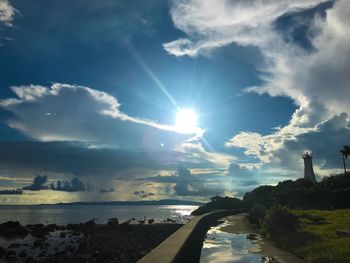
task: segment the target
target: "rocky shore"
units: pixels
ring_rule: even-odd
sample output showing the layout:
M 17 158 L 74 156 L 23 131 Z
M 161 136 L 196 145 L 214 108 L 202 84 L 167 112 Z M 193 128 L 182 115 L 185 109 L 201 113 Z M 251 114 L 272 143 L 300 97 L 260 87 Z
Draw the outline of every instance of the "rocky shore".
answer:
M 154 223 L 154 219 L 140 220 L 131 219 L 119 225 L 117 218 L 111 218 L 106 225 L 96 224 L 94 220 L 79 224 L 69 224 L 65 226 L 61 226 L 53 224 L 46 225 L 40 224 L 23 226 L 18 222 L 9 221 L 0 225 L 0 262 L 66 262 L 135 262 L 154 248 L 169 236 L 182 226 L 170 219 L 163 223 Z

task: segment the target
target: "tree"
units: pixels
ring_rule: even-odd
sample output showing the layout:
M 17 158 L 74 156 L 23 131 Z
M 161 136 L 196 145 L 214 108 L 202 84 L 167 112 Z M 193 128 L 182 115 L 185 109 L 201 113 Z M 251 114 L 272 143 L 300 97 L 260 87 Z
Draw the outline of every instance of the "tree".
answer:
M 342 155 L 343 164 L 344 170 L 344 174 L 346 174 L 347 173 L 346 168 L 346 158 L 347 160 L 350 154 L 350 146 L 348 145 L 344 145 L 342 149 L 340 151 Z

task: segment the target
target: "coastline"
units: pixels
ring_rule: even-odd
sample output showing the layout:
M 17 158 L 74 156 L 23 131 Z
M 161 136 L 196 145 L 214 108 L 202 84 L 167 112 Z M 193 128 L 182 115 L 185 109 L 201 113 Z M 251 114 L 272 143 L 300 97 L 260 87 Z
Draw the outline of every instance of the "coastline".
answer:
M 139 221 L 133 220 L 120 224 L 115 220 L 111 219 L 108 224 L 95 224 L 94 220 L 79 224 L 70 224 L 62 226 L 52 224 L 48 225 L 39 224 L 22 226 L 18 222 L 4 223 L 0 225 L 0 236 L 1 240 L 0 253 L 0 261 L 4 260 L 14 262 L 49 262 L 53 263 L 66 262 L 136 262 L 182 226 L 182 224 L 173 223 L 169 218 L 168 223 L 153 223 L 153 219 Z M 7 244 L 3 242 L 7 240 Z

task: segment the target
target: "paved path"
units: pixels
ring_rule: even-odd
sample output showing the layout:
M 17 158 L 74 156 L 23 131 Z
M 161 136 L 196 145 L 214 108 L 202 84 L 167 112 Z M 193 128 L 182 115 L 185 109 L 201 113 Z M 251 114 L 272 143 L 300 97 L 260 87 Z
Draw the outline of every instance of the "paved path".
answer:
M 174 233 L 144 257 L 137 262 L 140 263 L 182 263 L 186 262 L 193 263 L 199 262 L 203 240 L 205 235 L 210 227 L 212 225 L 219 219 L 229 215 L 241 213 L 246 209 L 237 209 L 235 210 L 219 210 L 205 214 L 200 216 L 196 216 L 190 220 L 187 224 Z
M 271 243 L 263 240 L 256 240 L 260 250 L 256 253 L 273 258 L 278 260 L 278 262 L 285 263 L 302 263 L 303 261 L 286 251 L 284 251 L 278 248 Z M 220 230 L 228 233 L 237 234 L 257 234 L 248 223 L 244 214 L 239 214 L 237 215 L 229 216 L 222 219 L 228 223 L 223 226 Z M 270 261 L 273 262 L 275 261 Z

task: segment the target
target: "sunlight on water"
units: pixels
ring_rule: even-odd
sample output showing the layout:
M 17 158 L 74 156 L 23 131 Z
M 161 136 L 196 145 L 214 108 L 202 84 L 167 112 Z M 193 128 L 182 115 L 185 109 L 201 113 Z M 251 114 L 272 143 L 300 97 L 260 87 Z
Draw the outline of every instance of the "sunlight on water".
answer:
M 191 212 L 195 210 L 198 207 L 193 206 L 183 205 L 175 205 L 171 206 L 164 206 L 159 209 L 168 209 L 170 210 L 172 215 L 181 216 L 190 216 Z

